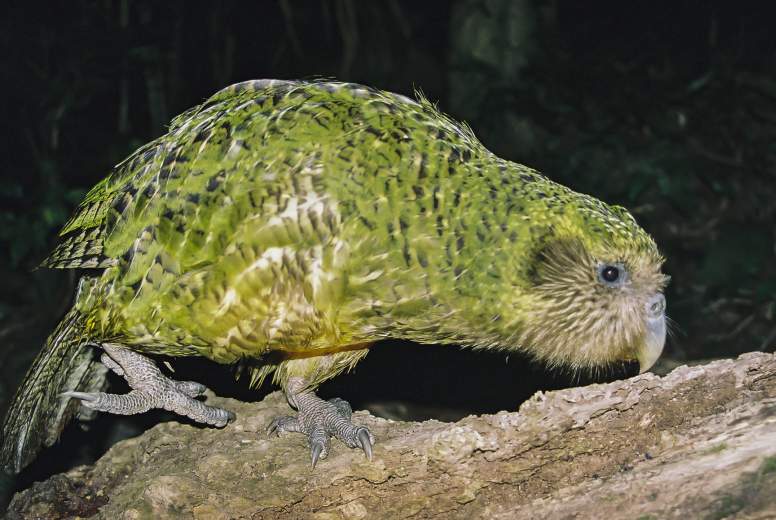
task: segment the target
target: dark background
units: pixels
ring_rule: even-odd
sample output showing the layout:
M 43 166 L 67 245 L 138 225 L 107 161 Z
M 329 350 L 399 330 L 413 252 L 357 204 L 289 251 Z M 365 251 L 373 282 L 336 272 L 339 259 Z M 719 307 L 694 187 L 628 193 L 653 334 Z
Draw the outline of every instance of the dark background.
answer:
M 221 2 L 101 0 L 5 2 L 0 10 L 0 42 L 2 53 L 0 231 L 0 414 L 45 338 L 71 302 L 77 272 L 33 270 L 55 243 L 57 231 L 88 189 L 136 147 L 163 133 L 170 118 L 230 83 L 248 79 L 333 77 L 410 95 L 416 86 L 453 117 L 468 121 L 482 141 L 500 156 L 530 165 L 563 184 L 630 209 L 661 246 L 672 281 L 667 293 L 669 314 L 676 324 L 661 366 L 776 348 L 776 12 L 769 2 L 672 1 L 668 2 L 489 0 L 367 2 L 354 0 Z M 628 375 L 628 370 L 613 369 L 590 375 L 549 372 L 518 357 L 403 344 L 381 344 L 352 373 L 324 386 L 321 391 L 390 417 L 455 419 L 465 414 L 514 409 L 534 391 Z M 102 415 L 85 434 L 75 427 L 15 484 L 20 486 L 98 455 L 117 438 L 137 433 L 168 416 L 154 413 L 128 420 Z M 221 394 L 256 400 L 272 388 L 250 391 L 244 381 L 234 383 L 230 369 L 202 361 L 176 361 L 177 377 L 194 376 Z

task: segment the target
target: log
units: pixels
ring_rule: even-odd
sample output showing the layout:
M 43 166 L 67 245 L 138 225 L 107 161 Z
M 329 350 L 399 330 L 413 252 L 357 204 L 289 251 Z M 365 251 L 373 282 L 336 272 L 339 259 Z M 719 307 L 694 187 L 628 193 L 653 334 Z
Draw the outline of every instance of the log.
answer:
M 274 416 L 290 412 L 281 393 L 275 392 L 256 404 L 208 396 L 209 401 L 237 412 L 237 420 L 222 430 L 171 422 L 159 424 L 138 437 L 119 442 L 92 466 L 81 466 L 38 483 L 14 496 L 7 518 L 66 518 L 74 516 L 111 519 L 169 518 L 217 519 L 312 518 L 321 519 L 430 518 L 560 519 L 567 518 L 776 518 L 776 354 L 748 353 L 735 360 L 721 360 L 698 366 L 677 368 L 663 378 L 649 373 L 626 380 L 536 394 L 516 412 L 467 417 L 457 422 L 395 422 L 356 411 L 353 422 L 369 426 L 377 440 L 373 461 L 334 440 L 330 456 L 312 469 L 304 439 L 299 434 L 269 439 L 263 431 Z

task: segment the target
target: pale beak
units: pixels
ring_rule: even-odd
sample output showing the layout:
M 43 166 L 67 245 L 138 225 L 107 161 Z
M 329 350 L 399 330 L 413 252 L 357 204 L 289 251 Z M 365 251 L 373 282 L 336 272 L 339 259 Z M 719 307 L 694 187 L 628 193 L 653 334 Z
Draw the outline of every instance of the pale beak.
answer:
M 666 303 L 663 294 L 658 293 L 648 300 L 646 304 L 646 324 L 647 332 L 645 341 L 637 355 L 640 366 L 640 373 L 644 373 L 651 368 L 660 356 L 664 347 L 666 335 L 666 326 L 665 313 Z

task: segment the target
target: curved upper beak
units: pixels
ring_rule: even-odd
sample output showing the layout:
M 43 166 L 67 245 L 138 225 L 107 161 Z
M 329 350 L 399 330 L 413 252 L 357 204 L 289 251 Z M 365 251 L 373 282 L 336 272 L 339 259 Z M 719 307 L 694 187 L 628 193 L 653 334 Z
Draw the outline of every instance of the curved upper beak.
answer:
M 666 326 L 665 313 L 666 303 L 665 298 L 662 293 L 657 293 L 646 302 L 646 324 L 647 332 L 645 341 L 637 355 L 640 366 L 640 373 L 644 373 L 651 368 L 660 356 L 664 347 L 666 335 Z

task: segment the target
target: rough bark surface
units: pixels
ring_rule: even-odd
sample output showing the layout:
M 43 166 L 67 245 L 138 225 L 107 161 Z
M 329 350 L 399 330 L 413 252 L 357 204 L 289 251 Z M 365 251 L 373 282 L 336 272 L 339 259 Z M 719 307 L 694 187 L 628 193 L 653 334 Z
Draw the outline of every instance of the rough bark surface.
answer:
M 247 403 L 211 397 L 207 400 L 236 411 L 238 420 L 221 431 L 171 422 L 157 425 L 139 437 L 119 442 L 93 466 L 80 467 L 40 483 L 14 496 L 7 518 L 66 518 L 71 515 L 110 519 L 163 518 L 228 519 L 293 518 L 346 519 L 377 518 L 609 518 L 649 519 L 654 518 L 776 518 L 776 354 L 755 353 L 694 367 L 680 367 L 664 377 L 647 374 L 623 381 L 537 394 L 516 412 L 468 417 L 456 423 L 404 423 L 375 418 L 364 412 L 354 413 L 354 422 L 368 425 L 378 439 L 372 463 L 362 453 L 335 442 L 330 456 L 311 471 L 308 450 L 299 434 L 267 439 L 263 429 L 275 415 L 289 413 L 281 393 L 270 394 L 262 403 Z

